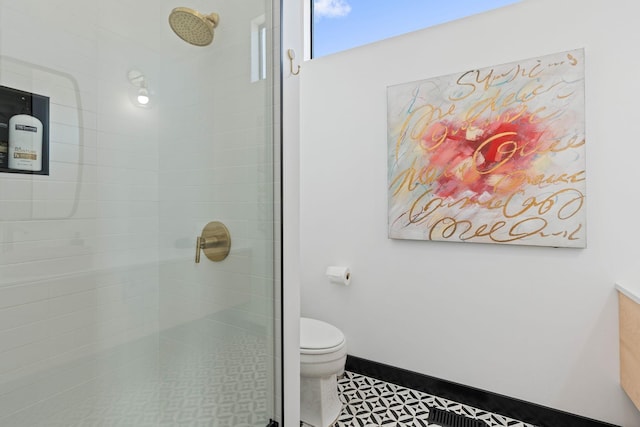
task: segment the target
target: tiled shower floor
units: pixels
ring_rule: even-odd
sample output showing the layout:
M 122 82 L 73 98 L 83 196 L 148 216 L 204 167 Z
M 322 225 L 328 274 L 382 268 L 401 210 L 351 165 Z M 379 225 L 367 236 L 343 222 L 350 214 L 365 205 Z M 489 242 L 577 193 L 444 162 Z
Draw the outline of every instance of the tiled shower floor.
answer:
M 122 345 L 113 357 L 101 355 L 83 360 L 6 395 L 0 394 L 0 426 L 5 427 L 264 427 L 269 421 L 270 370 L 269 343 L 264 337 L 212 322 L 205 319 L 181 326 L 135 343 Z M 15 400 L 25 400 L 24 409 L 14 413 L 6 413 Z M 40 398 L 41 390 L 53 390 L 45 399 Z M 78 377 L 71 386 L 68 379 Z
M 338 383 L 341 402 L 345 405 L 334 427 L 376 427 L 380 426 L 399 427 L 412 427 L 441 426 L 428 420 L 430 408 L 435 408 L 461 415 L 471 420 L 480 420 L 479 425 L 490 427 L 535 427 L 530 424 L 449 400 L 389 383 L 352 372 L 346 371 L 344 376 Z

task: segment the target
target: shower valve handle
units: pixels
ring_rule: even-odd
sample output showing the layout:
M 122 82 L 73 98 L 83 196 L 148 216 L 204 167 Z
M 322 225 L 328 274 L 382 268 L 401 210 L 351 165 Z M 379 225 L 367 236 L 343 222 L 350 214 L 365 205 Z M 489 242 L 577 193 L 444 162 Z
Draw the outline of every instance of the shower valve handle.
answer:
M 196 251 L 195 259 L 195 263 L 200 263 L 200 252 L 202 248 L 202 240 L 201 236 L 197 236 Z
M 216 237 L 208 239 L 198 235 L 196 246 L 196 263 L 200 263 L 200 251 L 205 249 L 216 248 L 219 244 L 223 243 Z
M 195 263 L 200 263 L 200 253 L 203 252 L 207 258 L 213 261 L 222 261 L 228 256 L 231 244 L 231 240 L 229 232 L 225 225 L 220 222 L 215 221 L 207 224 L 204 228 L 200 236 L 197 236 L 196 247 Z

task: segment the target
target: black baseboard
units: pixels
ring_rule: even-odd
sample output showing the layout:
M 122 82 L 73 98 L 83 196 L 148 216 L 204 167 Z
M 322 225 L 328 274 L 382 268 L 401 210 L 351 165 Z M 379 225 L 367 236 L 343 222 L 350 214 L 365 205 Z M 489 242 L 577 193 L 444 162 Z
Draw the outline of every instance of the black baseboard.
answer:
M 475 388 L 398 368 L 357 357 L 348 355 L 346 365 L 346 370 L 377 379 L 475 407 L 490 412 L 499 414 L 540 427 L 620 427 L 615 425 L 591 419 L 543 406 Z

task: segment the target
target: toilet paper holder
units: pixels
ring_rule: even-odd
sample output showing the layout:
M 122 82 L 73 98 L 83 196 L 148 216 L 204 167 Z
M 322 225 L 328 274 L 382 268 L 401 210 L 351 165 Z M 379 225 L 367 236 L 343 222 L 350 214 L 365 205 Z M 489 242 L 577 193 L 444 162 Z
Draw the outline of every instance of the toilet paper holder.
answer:
M 212 261 L 218 262 L 223 260 L 229 255 L 231 244 L 231 239 L 230 234 L 226 226 L 222 222 L 214 221 L 208 223 L 203 229 L 201 235 L 197 236 L 196 247 L 195 263 L 199 263 L 201 251 L 204 252 L 205 256 Z

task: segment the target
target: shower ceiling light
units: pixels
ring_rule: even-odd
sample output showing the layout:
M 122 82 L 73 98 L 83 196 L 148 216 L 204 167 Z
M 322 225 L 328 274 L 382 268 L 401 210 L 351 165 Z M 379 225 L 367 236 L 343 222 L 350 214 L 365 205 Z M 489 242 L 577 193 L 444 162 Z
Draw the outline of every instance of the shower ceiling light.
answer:
M 150 94 L 149 90 L 147 86 L 147 81 L 145 75 L 140 71 L 135 69 L 131 69 L 127 74 L 128 79 L 132 86 L 136 88 L 135 93 L 132 89 L 130 92 L 131 101 L 137 106 L 142 107 L 148 107 L 151 100 Z

